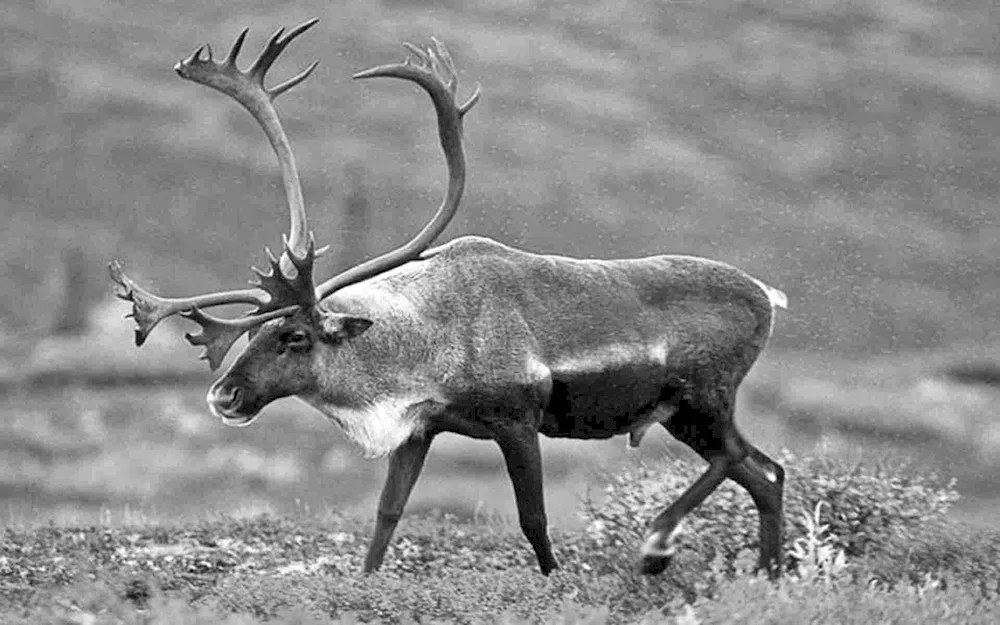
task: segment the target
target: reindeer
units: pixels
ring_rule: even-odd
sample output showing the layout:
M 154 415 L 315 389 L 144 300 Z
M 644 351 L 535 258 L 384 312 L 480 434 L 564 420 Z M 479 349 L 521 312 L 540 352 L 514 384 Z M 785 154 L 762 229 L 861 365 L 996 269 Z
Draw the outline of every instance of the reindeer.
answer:
M 465 236 L 428 250 L 455 214 L 463 193 L 466 169 L 461 122 L 479 98 L 479 88 L 462 104 L 457 104 L 457 75 L 453 61 L 440 41 L 422 49 L 406 43 L 407 60 L 358 72 L 354 78 L 393 77 L 414 82 L 430 94 L 449 175 L 444 199 L 428 224 L 405 245 L 315 284 L 312 273 L 317 250 L 308 225 L 293 154 L 272 101 L 307 78 L 317 64 L 273 88 L 263 86 L 266 72 L 289 43 L 316 23 L 313 19 L 286 33 L 280 29 L 246 72 L 235 63 L 248 32 L 244 30 L 221 63 L 203 46 L 174 67 L 179 76 L 221 91 L 246 107 L 263 129 L 278 158 L 292 222 L 279 259 L 267 250 L 270 268 L 256 271 L 254 288 L 171 299 L 157 297 L 133 283 L 116 260 L 109 267 L 118 297 L 131 302 L 138 346 L 161 320 L 176 313 L 200 325 L 200 333 L 185 335 L 215 371 L 240 335 L 251 332 L 247 348 L 207 393 L 208 407 L 229 426 L 246 426 L 273 400 L 293 395 L 329 417 L 367 457 L 389 457 L 389 466 L 363 571 L 378 569 L 435 436 L 445 431 L 496 442 L 503 454 L 516 499 L 520 525 L 545 575 L 557 568 L 547 530 L 539 436 L 598 439 L 628 434 L 630 446 L 638 446 L 646 430 L 658 423 L 709 462 L 702 476 L 652 521 L 639 558 L 639 570 L 652 575 L 665 569 L 674 553 L 674 536 L 682 520 L 728 477 L 747 489 L 759 512 L 760 567 L 776 578 L 781 571 L 783 468 L 745 440 L 733 422 L 737 388 L 771 334 L 774 307 L 787 307 L 784 294 L 726 263 L 691 256 L 665 255 L 634 259 L 598 260 L 529 253 L 483 237 Z M 203 312 L 204 308 L 235 303 L 255 306 L 246 316 L 227 320 Z

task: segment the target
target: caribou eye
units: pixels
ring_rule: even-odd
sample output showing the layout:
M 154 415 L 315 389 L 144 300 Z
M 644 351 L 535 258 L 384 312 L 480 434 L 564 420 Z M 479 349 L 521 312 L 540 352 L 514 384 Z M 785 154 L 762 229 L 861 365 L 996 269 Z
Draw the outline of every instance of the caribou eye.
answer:
M 286 333 L 281 337 L 284 345 L 293 350 L 304 350 L 311 347 L 311 339 L 308 333 L 301 330 L 296 330 Z

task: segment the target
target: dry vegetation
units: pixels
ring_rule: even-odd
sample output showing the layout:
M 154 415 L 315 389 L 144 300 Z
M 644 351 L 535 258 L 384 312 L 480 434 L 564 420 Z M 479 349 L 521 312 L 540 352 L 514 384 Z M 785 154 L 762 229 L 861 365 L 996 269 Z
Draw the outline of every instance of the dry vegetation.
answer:
M 918 472 L 852 467 L 828 460 L 784 458 L 790 465 L 787 505 L 790 513 L 786 580 L 778 587 L 752 575 L 756 536 L 751 529 L 755 518 L 749 498 L 728 487 L 693 515 L 677 559 L 665 575 L 652 580 L 637 575 L 631 566 L 638 534 L 636 510 L 646 510 L 678 495 L 697 471 L 681 462 L 635 465 L 613 476 L 601 499 L 587 505 L 584 530 L 554 534 L 563 569 L 544 579 L 535 569 L 531 552 L 515 528 L 485 522 L 469 523 L 447 516 L 411 518 L 401 527 L 382 572 L 366 578 L 358 575 L 369 529 L 340 517 L 309 515 L 173 524 L 38 528 L 31 531 L 5 531 L 0 549 L 0 615 L 5 623 L 210 623 L 252 623 L 409 622 L 493 622 L 503 614 L 508 622 L 561 622 L 778 623 L 793 622 L 838 623 L 989 623 L 996 618 L 1000 585 L 1000 534 L 968 531 L 947 522 L 943 516 L 957 495 L 949 485 Z
M 994 2 L 759 0 L 536 2 L 493 0 L 456 3 L 278 1 L 148 3 L 131 0 L 13 1 L 6 4 L 0 51 L 0 209 L 6 234 L 0 255 L 0 482 L 1 524 L 0 594 L 14 602 L 3 623 L 217 623 L 255 623 L 282 614 L 287 623 L 325 623 L 346 613 L 404 619 L 406 608 L 437 600 L 452 620 L 544 605 L 565 622 L 636 620 L 651 609 L 676 623 L 899 622 L 995 622 L 997 538 L 940 520 L 913 529 L 911 508 L 893 509 L 875 552 L 851 551 L 857 528 L 825 518 L 813 528 L 815 567 L 779 589 L 742 574 L 740 548 L 748 503 L 724 493 L 703 511 L 712 540 L 693 541 L 683 566 L 653 584 L 636 579 L 575 517 L 576 494 L 586 482 L 654 484 L 666 499 L 698 464 L 689 457 L 662 474 L 593 474 L 594 461 L 618 467 L 621 443 L 546 448 L 546 476 L 568 572 L 545 582 L 535 573 L 519 535 L 485 521 L 511 511 L 501 458 L 489 445 L 436 445 L 413 508 L 450 510 L 464 519 L 414 521 L 405 528 L 388 571 L 372 581 L 355 576 L 374 496 L 383 468 L 356 460 L 324 421 L 286 402 L 273 407 L 253 429 L 224 429 L 204 414 L 205 370 L 169 323 L 140 351 L 131 347 L 122 307 L 109 302 L 104 265 L 114 255 L 165 293 L 239 286 L 286 223 L 272 152 L 249 117 L 228 100 L 177 79 L 170 67 L 203 41 L 222 48 L 247 24 L 255 46 L 272 30 L 318 16 L 321 24 L 280 60 L 275 77 L 319 58 L 317 74 L 280 104 L 297 153 L 317 238 L 339 250 L 324 261 L 329 271 L 399 244 L 424 221 L 445 177 L 426 96 L 397 84 L 351 83 L 354 70 L 401 57 L 400 41 L 446 40 L 460 67 L 464 90 L 481 81 L 485 96 L 466 124 L 471 177 L 463 210 L 445 236 L 480 233 L 533 250 L 591 256 L 691 253 L 732 261 L 789 293 L 792 311 L 780 317 L 772 347 L 744 386 L 741 427 L 771 450 L 786 446 L 857 459 L 908 455 L 957 479 L 962 515 L 995 525 L 1000 432 L 994 418 L 1000 367 L 996 312 L 1000 305 L 997 124 L 1000 107 L 1000 35 Z M 839 500 L 803 475 L 795 536 L 808 536 L 801 513 L 870 501 L 903 502 L 879 487 Z M 623 492 L 630 505 L 589 514 L 635 521 L 636 492 Z M 634 527 L 623 525 L 617 558 L 635 545 Z M 119 386 L 152 380 L 184 383 L 176 388 Z M 349 197 L 370 210 L 350 218 L 343 208 Z M 84 336 L 68 336 L 74 317 L 89 320 Z M 644 445 L 646 459 L 668 451 L 656 440 Z M 721 560 L 703 546 L 728 545 Z M 583 567 L 612 563 L 602 577 Z M 263 510 L 275 518 L 245 520 Z

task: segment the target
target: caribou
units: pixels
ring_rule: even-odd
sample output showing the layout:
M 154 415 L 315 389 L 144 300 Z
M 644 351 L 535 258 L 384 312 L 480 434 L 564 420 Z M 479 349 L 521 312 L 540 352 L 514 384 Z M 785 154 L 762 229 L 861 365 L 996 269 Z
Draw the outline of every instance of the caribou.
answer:
M 783 468 L 745 439 L 733 422 L 736 390 L 772 333 L 774 309 L 787 306 L 786 295 L 728 264 L 694 256 L 666 255 L 629 259 L 582 259 L 523 251 L 485 237 L 464 236 L 431 248 L 458 208 L 466 181 L 462 120 L 479 98 L 479 87 L 459 105 L 456 65 L 439 40 L 423 48 L 408 44 L 406 60 L 361 71 L 354 78 L 391 77 L 411 81 L 430 94 L 449 177 L 443 201 L 426 226 L 405 245 L 316 283 L 312 273 L 318 250 L 308 227 L 296 162 L 273 101 L 310 76 L 317 63 L 275 87 L 264 87 L 265 73 L 290 42 L 317 23 L 313 19 L 289 31 L 278 30 L 247 71 L 236 67 L 248 30 L 244 30 L 221 61 L 204 45 L 174 67 L 180 77 L 214 88 L 241 103 L 259 123 L 277 155 L 292 224 L 279 258 L 267 250 L 269 268 L 256 272 L 253 288 L 165 299 L 139 287 L 115 260 L 108 266 L 118 297 L 131 302 L 138 346 L 161 320 L 176 313 L 200 326 L 199 334 L 185 334 L 215 371 L 240 335 L 250 333 L 249 345 L 207 392 L 208 408 L 227 425 L 246 426 L 272 401 L 295 395 L 337 424 L 365 456 L 390 458 L 363 571 L 378 569 L 435 437 L 444 431 L 498 443 L 513 487 L 520 525 L 545 575 L 558 567 L 547 530 L 539 436 L 597 440 L 628 434 L 628 445 L 638 446 L 645 432 L 657 423 L 707 461 L 707 470 L 652 521 L 638 557 L 638 570 L 652 575 L 666 569 L 675 551 L 675 536 L 682 520 L 727 478 L 744 487 L 759 511 L 760 568 L 775 578 L 781 571 Z M 241 303 L 254 308 L 236 319 L 209 315 L 204 308 Z

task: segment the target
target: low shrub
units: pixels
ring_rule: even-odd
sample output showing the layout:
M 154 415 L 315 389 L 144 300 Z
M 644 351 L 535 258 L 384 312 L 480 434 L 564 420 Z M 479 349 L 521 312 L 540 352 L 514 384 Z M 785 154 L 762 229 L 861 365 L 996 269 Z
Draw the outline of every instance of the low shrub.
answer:
M 815 522 L 827 526 L 833 545 L 851 559 L 878 553 L 885 545 L 914 538 L 924 526 L 941 520 L 959 496 L 952 482 L 944 482 L 935 475 L 899 467 L 852 465 L 826 458 L 800 459 L 785 451 L 776 460 L 785 466 L 786 547 L 807 535 L 808 528 L 801 520 L 810 516 L 822 502 Z M 607 485 L 601 498 L 588 497 L 584 504 L 584 517 L 589 525 L 574 547 L 586 564 L 601 572 L 621 571 L 632 567 L 646 533 L 648 522 L 682 493 L 703 472 L 705 464 L 687 459 L 668 458 L 654 462 L 637 461 L 616 474 L 606 476 Z M 678 572 L 672 578 L 693 580 L 697 588 L 719 582 L 710 572 L 717 569 L 728 576 L 753 566 L 758 552 L 758 516 L 750 496 L 738 486 L 728 480 L 688 516 L 677 535 L 678 551 L 671 569 Z M 786 563 L 790 572 L 799 564 L 792 552 Z
M 718 623 L 996 623 L 1000 557 L 1000 533 L 959 528 L 944 517 L 955 496 L 952 486 L 924 473 L 844 465 L 828 460 L 795 459 L 786 454 L 779 459 L 786 466 L 787 572 L 778 585 L 752 574 L 757 557 L 757 515 L 749 496 L 734 485 L 724 485 L 690 516 L 673 563 L 661 577 L 639 576 L 632 567 L 648 520 L 692 482 L 702 467 L 680 460 L 633 464 L 610 478 L 602 498 L 585 502 L 589 525 L 584 531 L 556 533 L 553 538 L 563 568 L 547 578 L 539 574 L 531 551 L 518 529 L 495 521 L 467 523 L 448 516 L 406 517 L 379 573 L 365 577 L 359 574 L 370 532 L 358 521 L 340 518 L 287 517 L 208 521 L 184 527 L 100 528 L 41 528 L 22 532 L 7 530 L 0 545 L 0 622 L 13 624 L 145 624 L 314 625 L 377 622 L 474 623 L 485 622 L 632 623 L 686 625 Z
M 887 588 L 917 584 L 931 577 L 940 579 L 944 586 L 959 585 L 977 590 L 983 596 L 995 600 L 1000 599 L 1000 531 L 969 527 L 945 520 L 935 520 L 904 536 L 895 536 L 881 544 L 876 552 L 858 563 L 861 578 Z

